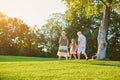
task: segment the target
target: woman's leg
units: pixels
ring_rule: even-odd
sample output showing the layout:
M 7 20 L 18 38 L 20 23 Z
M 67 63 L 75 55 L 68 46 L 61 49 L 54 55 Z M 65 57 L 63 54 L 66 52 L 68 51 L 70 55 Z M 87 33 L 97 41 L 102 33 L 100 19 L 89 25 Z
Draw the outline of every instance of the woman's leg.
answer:
M 68 61 L 68 56 L 66 56 L 66 61 Z
M 58 61 L 60 61 L 61 57 L 62 56 L 58 56 Z

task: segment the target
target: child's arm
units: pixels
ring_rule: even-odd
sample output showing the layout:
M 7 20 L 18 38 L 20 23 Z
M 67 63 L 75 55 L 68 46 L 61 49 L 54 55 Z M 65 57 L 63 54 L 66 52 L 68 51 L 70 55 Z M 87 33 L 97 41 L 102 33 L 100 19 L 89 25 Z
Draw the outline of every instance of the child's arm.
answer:
M 78 47 L 78 45 L 76 45 L 75 51 L 77 51 Z

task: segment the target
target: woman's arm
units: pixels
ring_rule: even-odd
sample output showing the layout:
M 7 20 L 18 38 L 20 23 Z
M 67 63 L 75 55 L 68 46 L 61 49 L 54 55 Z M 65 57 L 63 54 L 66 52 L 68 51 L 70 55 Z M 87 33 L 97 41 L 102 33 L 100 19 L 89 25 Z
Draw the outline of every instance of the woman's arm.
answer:
M 69 48 L 69 42 L 67 38 L 67 45 Z
M 71 44 L 70 42 L 69 48 L 71 48 Z
M 59 46 L 61 43 L 62 37 L 60 37 L 59 40 Z

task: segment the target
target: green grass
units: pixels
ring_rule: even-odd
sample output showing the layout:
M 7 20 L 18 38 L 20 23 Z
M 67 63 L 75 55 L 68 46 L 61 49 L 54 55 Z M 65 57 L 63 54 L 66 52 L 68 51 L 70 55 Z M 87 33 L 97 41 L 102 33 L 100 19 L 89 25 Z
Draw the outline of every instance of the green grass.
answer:
M 120 80 L 120 62 L 118 61 L 94 61 L 90 60 L 88 61 L 82 60 L 78 62 L 77 62 L 73 60 L 67 62 L 64 60 L 58 62 L 56 58 L 42 58 L 36 57 L 38 58 L 32 57 L 25 57 L 7 56 L 0 56 L 0 80 Z

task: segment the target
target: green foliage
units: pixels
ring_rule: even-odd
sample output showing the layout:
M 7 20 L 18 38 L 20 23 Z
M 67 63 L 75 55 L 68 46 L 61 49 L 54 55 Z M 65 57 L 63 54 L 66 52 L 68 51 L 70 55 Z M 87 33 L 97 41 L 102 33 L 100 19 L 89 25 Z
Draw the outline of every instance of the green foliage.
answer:
M 96 16 L 98 13 L 103 12 L 103 8 L 105 4 L 106 5 L 112 8 L 113 9 L 117 10 L 119 13 L 120 9 L 120 1 L 118 0 L 112 0 L 112 1 L 111 5 L 110 2 L 111 0 L 61 0 L 64 1 L 65 5 L 67 6 L 68 10 L 66 13 L 66 17 L 68 20 L 72 20 L 74 17 L 71 15 L 75 12 L 77 15 L 84 14 L 85 14 L 87 18 L 90 18 L 92 16 Z
M 79 15 L 78 16 L 82 14 L 85 14 L 87 18 L 91 18 L 89 17 L 93 15 L 94 16 L 99 12 L 103 10 L 103 6 L 101 5 L 103 5 L 100 0 L 63 0 L 68 8 L 68 12 L 66 12 L 66 16 L 68 20 L 71 19 L 71 20 L 75 17 L 72 17 L 72 15 L 75 11 L 75 14 Z
M 98 80 L 96 79 L 101 80 L 119 80 L 120 76 L 120 62 L 114 61 L 94 61 L 90 60 L 86 62 L 85 60 L 82 60 L 78 62 L 72 60 L 67 62 L 63 60 L 59 62 L 58 62 L 56 58 L 42 58 L 28 57 L 24 57 L 0 56 L 0 79 L 3 80 Z
M 13 19 L 6 16 L 2 14 L 4 16 L 0 17 L 1 18 L 0 23 L 4 23 L 5 24 L 0 24 L 0 31 L 1 35 L 0 33 L 0 39 L 2 52 L 0 53 L 9 54 L 10 54 L 13 49 L 14 48 L 15 48 L 15 52 L 16 51 L 18 47 L 20 46 L 20 42 L 21 42 L 20 39 L 21 38 L 26 35 L 26 33 L 25 35 L 26 31 L 28 31 L 27 25 L 24 25 L 26 24 L 19 22 L 21 21 L 16 18 Z M 25 31 L 25 32 L 22 33 L 22 29 L 26 30 Z M 14 46 L 16 45 L 19 45 L 19 46 Z
M 107 49 L 108 54 L 107 54 L 111 60 L 120 60 L 120 22 L 119 18 L 120 20 L 120 15 L 118 15 L 113 9 L 113 12 L 111 14 L 112 17 L 110 21 L 110 27 L 108 33 L 108 51 Z
M 92 55 L 95 55 L 97 48 L 97 36 L 98 32 L 99 24 L 100 23 L 99 18 L 101 15 L 101 14 L 98 15 L 94 18 L 92 18 L 92 17 L 88 19 L 84 16 L 86 15 L 80 15 L 79 17 L 75 14 L 73 14 L 75 18 L 73 18 L 75 19 L 71 21 L 71 23 L 65 30 L 67 33 L 68 38 L 71 43 L 71 39 L 73 38 L 76 39 L 77 42 L 78 35 L 77 37 L 77 32 L 80 31 L 86 36 L 87 40 L 87 50 L 86 51 L 90 59 Z M 99 22 L 96 22 L 97 21 Z
M 119 46 L 120 46 L 119 35 L 118 35 L 120 31 L 119 30 L 119 13 L 118 15 L 120 8 L 120 1 L 118 0 L 112 0 L 112 3 L 111 0 L 63 0 L 68 9 L 65 14 L 66 16 L 66 18 L 69 24 L 67 29 L 66 30 L 68 34 L 69 39 L 74 38 L 77 40 L 77 37 L 76 32 L 79 31 L 79 30 L 83 32 L 83 33 L 87 38 L 87 52 L 89 56 L 90 57 L 97 52 L 97 41 L 98 29 L 101 23 L 102 18 L 103 14 L 102 13 L 104 9 L 104 6 L 107 6 L 111 8 L 111 14 L 110 18 L 111 22 L 109 23 L 108 36 L 108 42 L 107 53 L 107 57 L 113 60 L 114 59 L 119 60 L 120 58 L 120 56 L 116 56 L 115 54 L 120 55 L 120 51 Z
M 36 26 L 35 26 L 32 28 L 31 28 L 27 25 L 25 23 L 24 24 L 22 20 L 15 18 L 11 18 L 1 13 L 0 14 L 0 54 L 5 55 L 17 55 L 32 56 L 38 56 L 42 55 L 39 53 L 46 53 L 43 51 L 44 47 L 38 47 L 41 45 L 45 44 L 45 40 L 44 36 L 41 31 L 40 29 L 36 29 Z
M 58 44 L 59 38 L 63 29 L 66 28 L 67 23 L 65 19 L 65 16 L 64 15 L 59 13 L 54 13 L 56 14 L 52 14 L 50 18 L 51 19 L 48 19 L 46 24 L 41 27 L 43 28 L 41 28 L 45 37 L 46 43 L 47 41 L 46 45 L 43 46 L 46 46 L 47 52 L 51 54 L 52 56 L 56 57 L 57 55 L 56 54 L 58 50 Z

